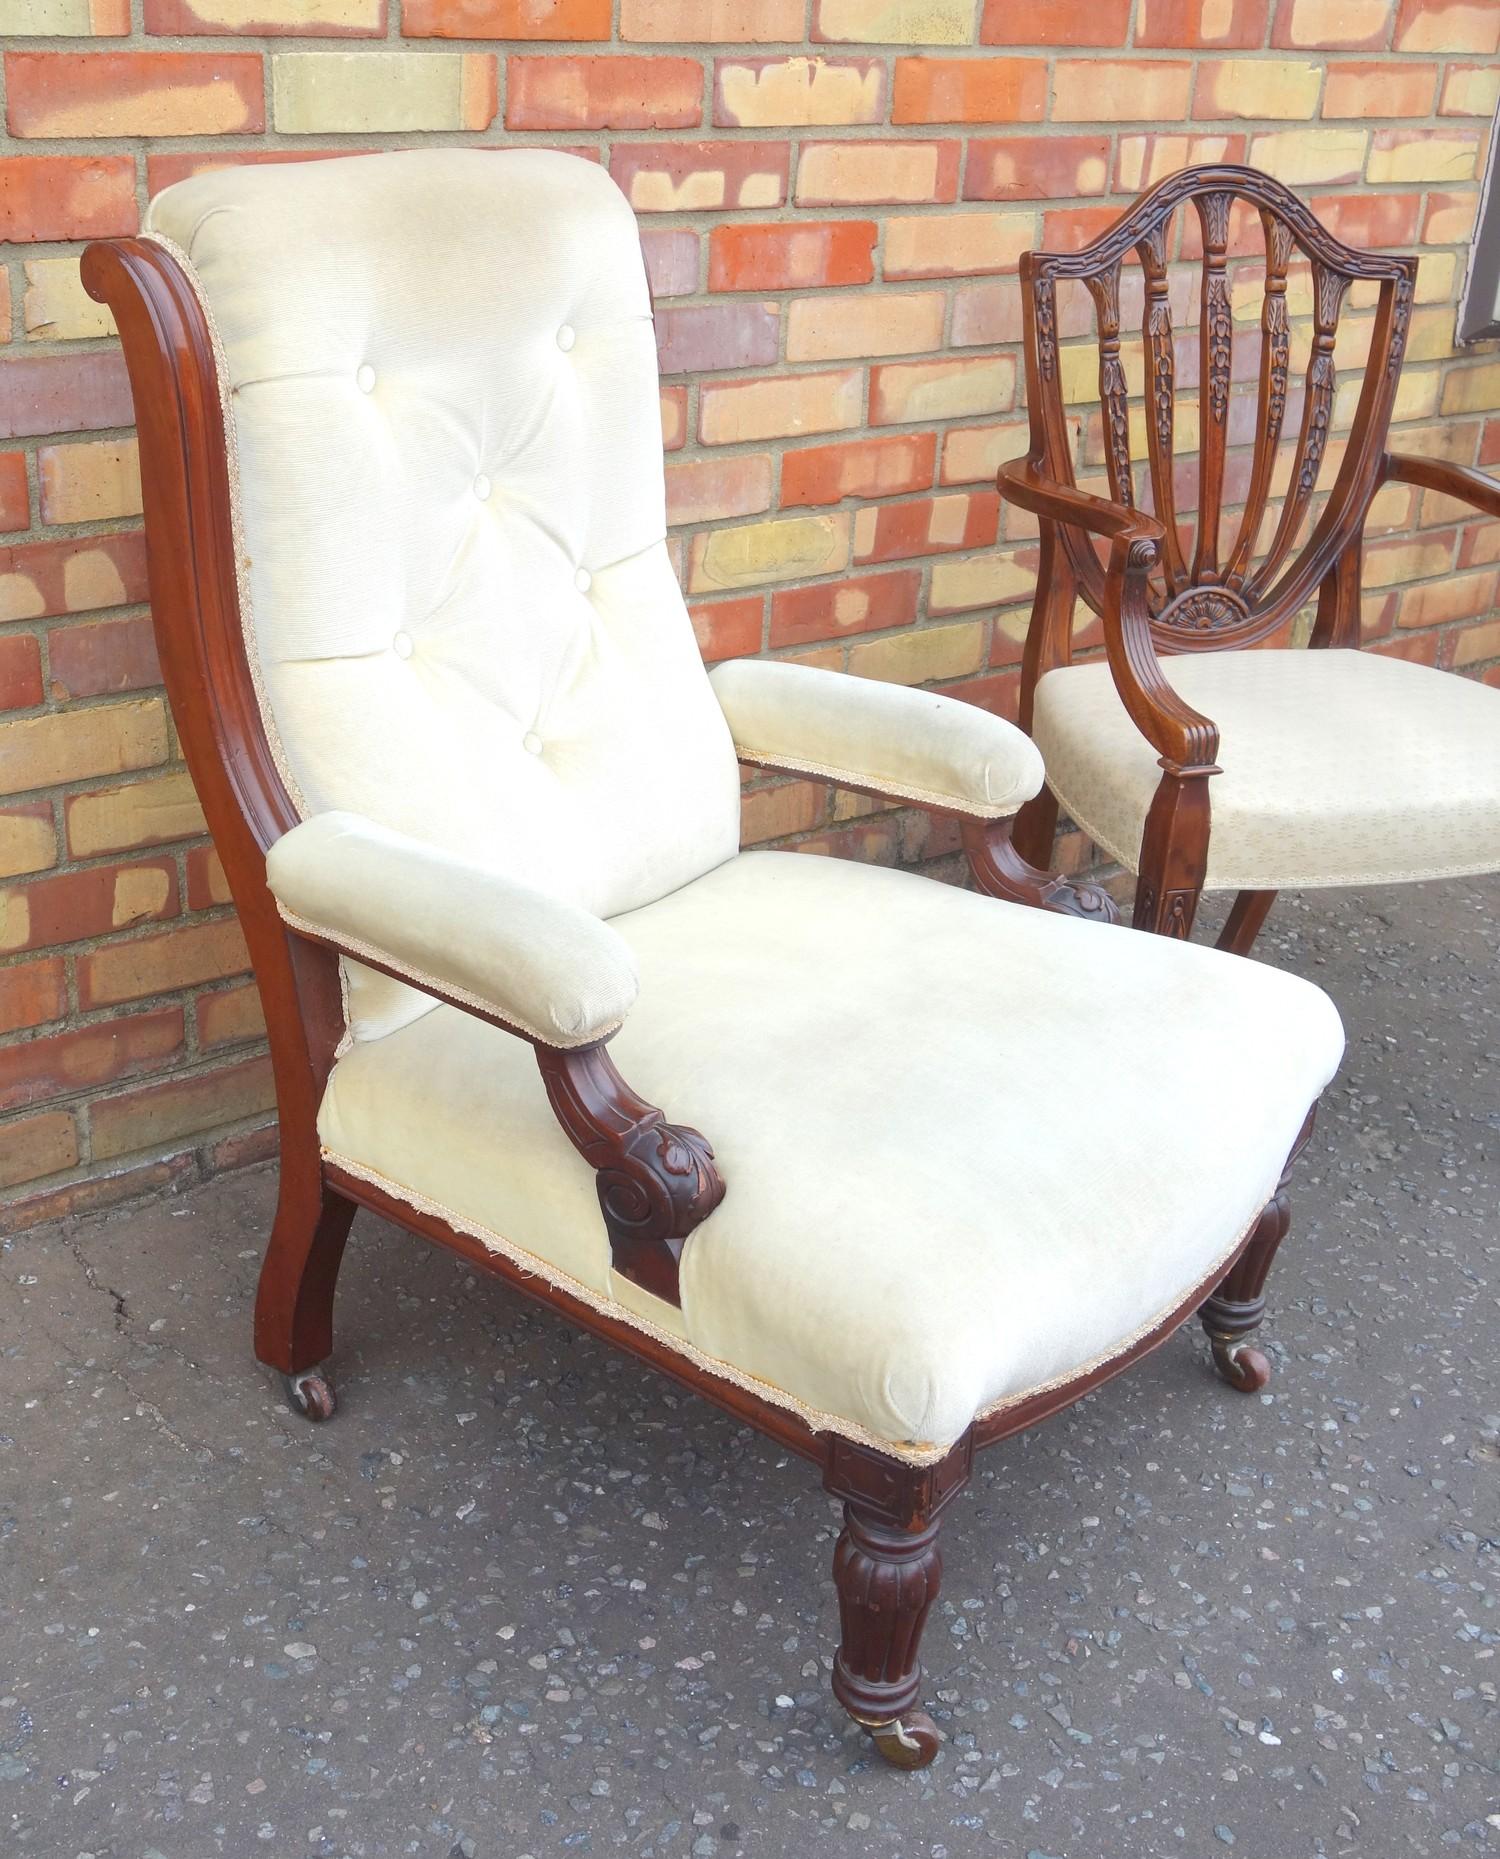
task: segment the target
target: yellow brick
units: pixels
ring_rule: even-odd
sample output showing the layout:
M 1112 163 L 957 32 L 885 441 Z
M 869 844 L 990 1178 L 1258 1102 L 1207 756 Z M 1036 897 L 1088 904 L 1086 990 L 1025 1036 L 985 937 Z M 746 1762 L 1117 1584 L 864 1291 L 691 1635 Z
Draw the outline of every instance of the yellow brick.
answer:
M 1405 353 L 1407 362 L 1415 362 L 1446 359 L 1453 354 L 1454 316 L 1450 305 L 1445 304 L 1418 309 L 1411 317 Z
M 26 334 L 32 340 L 81 339 L 108 336 L 116 332 L 113 316 L 106 306 L 94 302 L 83 289 L 76 257 L 27 260 L 24 267 L 27 285 L 23 301 L 23 317 Z
M 385 52 L 275 53 L 271 59 L 274 128 L 280 133 L 404 133 L 487 128 L 496 114 L 495 65 L 490 54 Z
M 1200 115 L 1222 115 L 1244 119 L 1310 119 L 1316 114 L 1323 67 L 1319 64 L 1291 59 L 1237 58 L 1218 61 L 1213 65 L 1209 85 L 1212 107 L 1206 109 L 1199 106 Z
M 932 568 L 928 610 L 936 614 L 1004 604 L 1030 597 L 1036 589 L 1035 572 L 999 552 L 966 560 L 938 560 Z
M 1479 366 L 1454 369 L 1447 376 L 1442 388 L 1441 409 L 1444 415 L 1488 411 L 1500 408 L 1500 360 Z
M 1389 148 L 1373 147 L 1365 174 L 1370 182 L 1405 183 L 1422 182 L 1449 183 L 1473 180 L 1477 172 L 1480 150 L 1480 138 L 1477 132 L 1446 132 L 1423 130 L 1413 132 L 1414 139 Z
M 775 43 L 798 41 L 803 37 L 805 0 L 755 0 L 752 6 L 741 0 L 620 0 L 620 38 L 625 41 L 664 43 L 691 42 L 738 43 L 756 42 Z
M 1192 68 L 1188 63 L 1136 57 L 1128 59 L 1059 59 L 1055 70 L 1052 118 L 1058 122 L 1130 121 L 1159 123 L 1177 121 L 1188 115 Z
M 1466 190 L 1433 199 L 1429 206 L 1425 227 L 1425 243 L 1429 246 L 1449 244 L 1468 244 L 1472 236 L 1479 197 L 1478 190 Z
M 943 446 L 941 481 L 945 484 L 972 482 L 993 482 L 1001 464 L 1024 455 L 1028 445 L 1028 428 L 1024 421 L 1011 421 L 1000 424 L 954 428 L 946 436 Z
M 817 143 L 802 150 L 798 164 L 797 201 L 840 204 L 929 201 L 939 190 L 941 156 L 937 144 L 884 144 L 877 142 Z
M 669 451 L 682 447 L 686 436 L 686 397 L 678 394 L 663 393 L 659 397 L 664 449 Z
M 1500 70 L 1491 65 L 1481 66 L 1453 66 L 1449 68 L 1442 90 L 1441 113 L 1445 115 L 1469 115 L 1492 118 L 1500 101 Z
M 1288 21 L 1288 36 L 1295 47 L 1316 50 L 1359 48 L 1377 34 L 1383 38 L 1389 27 L 1396 0 L 1291 0 Z
M 725 527 L 693 537 L 689 586 L 693 594 L 756 586 L 840 571 L 848 565 L 850 552 L 849 520 L 846 512 L 827 515 L 781 518 L 734 528 Z
M 40 817 L 16 811 L 0 813 L 0 877 L 13 877 L 49 869 L 57 863 L 56 837 L 50 814 Z
M 156 765 L 167 759 L 168 741 L 166 714 L 160 698 L 142 701 L 85 708 L 0 723 L 0 793 L 15 793 L 97 776 L 107 776 Z
M 1453 663 L 1456 668 L 1483 662 L 1493 658 L 1500 658 L 1500 621 L 1493 621 L 1483 625 L 1466 627 L 1458 633 L 1454 643 Z
M 1452 555 L 1452 540 L 1424 540 L 1418 539 L 1392 547 L 1372 547 L 1366 551 L 1363 575 L 1364 585 L 1368 588 L 1398 586 L 1448 572 Z
M 1153 133 L 1122 135 L 1118 146 L 1121 191 L 1138 192 L 1185 167 L 1225 161 L 1230 154 L 1231 144 L 1229 134 L 1168 135 Z
M 38 454 L 42 517 L 50 523 L 75 523 L 139 514 L 142 508 L 137 441 L 133 439 L 122 441 L 98 441 L 41 447 Z
M 795 300 L 789 305 L 786 358 L 791 362 L 842 359 L 850 357 L 921 353 L 941 348 L 946 297 L 943 292 L 865 292 L 848 296 L 822 295 Z
M 700 391 L 700 438 L 707 445 L 846 430 L 862 423 L 862 375 L 858 369 L 823 374 L 740 383 L 706 383 Z
M 0 0 L 0 37 L 21 36 L 121 36 L 130 32 L 130 0 Z
M 191 779 L 184 773 L 107 789 L 70 798 L 66 807 L 68 844 L 74 857 L 87 857 L 110 851 L 130 849 L 198 835 L 207 829 Z
M 1399 625 L 1403 628 L 1425 627 L 1488 614 L 1495 604 L 1497 573 L 1492 567 L 1464 574 L 1444 574 L 1441 579 L 1404 589 L 1400 602 Z
M 1037 245 L 1035 216 L 1030 212 L 989 212 L 946 215 L 897 216 L 887 219 L 884 244 L 884 274 L 889 278 L 958 275 L 1014 270 L 1021 255 Z
M 746 794 L 741 803 L 741 844 L 750 845 L 808 830 L 825 822 L 829 790 L 825 784 L 799 781 L 785 783 Z
M 719 85 L 724 119 L 739 127 L 792 127 L 873 123 L 880 120 L 883 87 L 880 67 L 863 68 L 858 63 L 829 63 L 818 57 L 791 57 L 782 62 L 759 66 L 726 62 L 720 69 Z
M 849 670 L 856 675 L 907 685 L 950 680 L 979 671 L 984 659 L 984 623 L 978 620 L 923 628 L 916 631 L 861 640 L 851 644 Z
M 1497 32 L 1497 16 L 1494 0 L 1454 0 L 1450 5 L 1431 5 L 1411 15 L 1398 34 L 1394 49 L 1405 52 L 1445 52 L 1493 54 L 1500 49 L 1500 36 Z
M 1455 254 L 1448 252 L 1426 252 L 1421 255 L 1414 298 L 1418 303 L 1449 302 L 1454 296 L 1457 277 L 1457 262 Z
M 1290 185 L 1356 181 L 1362 174 L 1368 137 L 1364 130 L 1340 128 L 1280 130 L 1253 137 L 1249 161 Z
M 1059 350 L 1059 374 L 1064 400 L 1070 404 L 1099 402 L 1100 393 L 1098 348 L 1093 344 L 1063 344 Z M 1143 351 L 1138 340 L 1121 343 L 1121 359 L 1125 368 L 1128 390 L 1132 398 L 1143 393 L 1144 366 Z
M 817 24 L 825 40 L 878 44 L 966 45 L 971 42 L 974 20 L 974 0 L 822 0 L 817 10 Z M 758 0 L 743 0 L 748 8 Z
M 383 30 L 383 0 L 190 0 L 193 16 L 205 29 L 217 29 L 225 33 L 262 32 L 277 29 L 305 32 L 331 27 L 349 32 L 377 34 Z
M 871 423 L 879 425 L 936 421 L 1008 410 L 1015 403 L 1016 363 L 1009 355 L 974 359 L 887 365 L 879 370 L 872 391 Z

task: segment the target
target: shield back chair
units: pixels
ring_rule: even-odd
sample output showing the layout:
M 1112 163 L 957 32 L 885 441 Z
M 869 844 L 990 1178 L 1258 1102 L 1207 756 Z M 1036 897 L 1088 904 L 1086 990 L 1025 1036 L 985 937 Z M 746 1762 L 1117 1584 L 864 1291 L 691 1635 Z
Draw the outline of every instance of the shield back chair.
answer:
M 1010 817 L 1042 783 L 1038 752 L 1012 725 L 953 699 L 796 665 L 742 661 L 705 674 L 667 552 L 652 312 L 634 215 L 600 167 L 556 152 L 439 150 L 203 174 L 159 195 L 141 237 L 90 246 L 83 275 L 121 329 L 141 436 L 152 607 L 172 709 L 251 950 L 267 1019 L 280 1116 L 280 1198 L 256 1297 L 255 1350 L 311 1419 L 331 1415 L 332 1297 L 352 1217 L 360 1206 L 452 1251 L 681 1382 L 814 1464 L 846 1509 L 834 1570 L 842 1626 L 832 1688 L 890 1761 L 919 1767 L 939 1741 L 919 1702 L 918 1640 L 939 1581 L 938 1520 L 969 1478 L 974 1451 L 1063 1408 L 1201 1313 L 1221 1373 L 1240 1389 L 1265 1385 L 1267 1362 L 1249 1343 L 1287 1218 L 1284 1173 L 1343 1049 L 1337 1015 L 1320 991 L 1284 973 L 1109 927 L 1109 904 L 1016 857 Z M 849 861 L 739 849 L 738 760 L 809 773 L 959 821 L 977 890 Z
M 1096 240 L 1075 254 L 1030 253 L 1021 260 L 1030 454 L 1000 470 L 1001 496 L 1039 518 L 1042 562 L 1023 662 L 1021 722 L 1043 753 L 1048 786 L 1022 810 L 1013 839 L 1027 859 L 1048 863 L 1059 809 L 1136 878 L 1135 926 L 1186 939 L 1204 889 L 1236 892 L 1219 946 L 1247 954 L 1280 889 L 1456 876 L 1500 869 L 1500 691 L 1410 661 L 1360 651 L 1362 535 L 1376 491 L 1391 482 L 1433 489 L 1500 517 L 1500 485 L 1464 465 L 1386 450 L 1410 317 L 1417 260 L 1359 252 L 1338 241 L 1284 185 L 1253 169 L 1224 165 L 1181 170 L 1145 194 Z M 1066 394 L 1075 376 L 1061 342 L 1083 288 L 1092 301 L 1106 498 L 1079 488 Z M 1354 418 L 1335 464 L 1335 348 L 1348 293 L 1361 284 L 1376 298 Z M 1232 227 L 1258 219 L 1262 254 L 1244 264 L 1260 294 L 1258 328 L 1236 330 L 1229 249 Z M 1197 348 L 1173 327 L 1177 236 L 1202 245 Z M 1122 347 L 1123 308 L 1140 298 L 1143 403 L 1134 409 Z M 1078 598 L 1102 621 L 1105 659 L 1072 663 Z M 1311 290 L 1306 372 L 1295 368 L 1289 280 Z M 1250 451 L 1226 452 L 1250 390 L 1256 395 Z M 1236 346 L 1259 347 L 1257 385 L 1237 393 Z M 1316 601 L 1309 651 L 1285 643 L 1302 611 Z M 1198 426 L 1196 458 L 1173 451 L 1185 412 Z M 1178 369 L 1197 372 L 1197 405 L 1184 410 L 1176 394 Z M 1196 524 L 1179 520 L 1179 502 L 1196 478 Z

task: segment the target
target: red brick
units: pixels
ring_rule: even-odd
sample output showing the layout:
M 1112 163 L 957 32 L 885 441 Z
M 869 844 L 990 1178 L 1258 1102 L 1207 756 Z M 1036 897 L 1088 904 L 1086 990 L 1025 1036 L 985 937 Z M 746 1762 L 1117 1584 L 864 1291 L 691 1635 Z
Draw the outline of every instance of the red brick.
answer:
M 137 602 L 146 599 L 147 581 L 143 533 L 138 531 L 14 545 L 0 549 L 0 621 L 43 617 Z
M 237 1121 L 274 1106 L 275 1097 L 269 1058 L 258 1057 L 209 1072 L 175 1078 L 100 1101 L 92 1107 L 91 1120 L 94 1156 L 106 1159 L 197 1135 L 216 1126 Z
M 506 125 L 514 129 L 692 128 L 702 122 L 704 74 L 701 65 L 693 59 L 620 55 L 604 57 L 519 54 L 508 59 Z
M 1500 463 L 1500 418 L 1490 418 L 1484 425 L 1477 462 L 1482 466 L 1488 466 Z
M 920 570 L 904 569 L 891 572 L 844 577 L 837 581 L 778 591 L 772 597 L 770 646 L 777 648 L 810 644 L 854 634 L 909 625 L 916 619 L 921 585 Z
M 694 294 L 698 290 L 699 268 L 699 234 L 687 228 L 657 228 L 642 230 L 641 241 L 651 290 L 655 299 Z
M 18 1232 L 88 1212 L 96 1212 L 182 1184 L 197 1173 L 194 1158 L 187 1153 L 144 1165 L 114 1170 L 96 1178 L 77 1181 L 10 1201 L 5 1210 L 9 1229 Z
M 935 467 L 936 436 L 930 432 L 880 437 L 786 451 L 782 462 L 782 507 L 832 505 L 847 497 L 884 497 L 931 487 Z
M 27 478 L 25 455 L 19 451 L 0 454 L 0 532 L 13 532 L 26 529 L 30 522 L 29 493 Z
M 79 355 L 19 356 L 0 363 L 0 438 L 93 430 L 131 424 L 133 408 L 123 357 L 115 351 L 95 351 Z
M 1318 218 L 1345 243 L 1361 248 L 1408 248 L 1418 243 L 1422 196 L 1416 193 L 1394 194 L 1365 192 L 1360 194 L 1315 196 L 1309 203 Z
M 668 524 L 698 523 L 761 513 L 771 506 L 774 462 L 769 452 L 719 457 L 706 457 L 668 464 L 666 473 Z
M 1043 117 L 1047 95 L 1047 64 L 1041 58 L 958 58 L 917 56 L 896 59 L 891 122 L 895 124 L 962 122 L 1039 122 Z
M 134 233 L 138 220 L 135 193 L 135 164 L 130 156 L 27 156 L 0 158 L 0 239 L 19 242 L 107 237 Z
M 22 137 L 143 136 L 259 133 L 265 128 L 260 54 L 151 52 L 7 52 L 5 60 L 10 133 Z
M 402 0 L 401 29 L 404 36 L 473 39 L 604 41 L 610 38 L 611 0 Z
M 43 694 L 39 645 L 35 636 L 25 633 L 0 635 L 0 710 L 29 708 L 42 702 Z
M 279 1152 L 279 1130 L 274 1117 L 258 1127 L 227 1137 L 204 1150 L 206 1170 L 211 1176 L 275 1158 Z
M 150 617 L 144 615 L 55 629 L 48 637 L 52 696 L 64 700 L 152 688 L 162 683 Z
M 34 1027 L 62 1017 L 67 1011 L 66 967 L 64 957 L 53 955 L 27 962 L 0 967 L 0 1035 Z
M 261 1037 L 266 1030 L 258 988 L 252 980 L 199 996 L 195 1005 L 200 1047 L 206 1050 Z
M 145 921 L 170 919 L 179 913 L 175 862 L 163 860 L 97 867 L 10 886 L 0 891 L 0 953 L 44 947 L 107 934 Z
M 157 1068 L 183 1048 L 184 1016 L 181 1007 L 166 1008 L 78 1027 L 0 1049 L 0 1110 L 11 1110 L 45 1100 L 71 1095 Z
M 189 909 L 199 911 L 230 902 L 230 892 L 219 855 L 213 846 L 200 846 L 192 849 L 187 856 L 187 897 Z
M 1393 50 L 1409 52 L 1429 51 L 1492 55 L 1500 51 L 1500 11 L 1488 0 L 1402 0 L 1393 41 Z
M 848 220 L 829 222 L 803 221 L 783 225 L 727 224 L 715 227 L 710 236 L 709 287 L 714 291 L 777 290 L 870 283 L 874 274 L 873 252 L 878 229 L 872 220 Z
M 660 369 L 664 375 L 715 371 L 774 363 L 778 356 L 779 314 L 775 304 L 747 303 L 678 306 L 656 312 L 656 336 Z
M 1423 244 L 1439 245 L 1466 243 L 1473 233 L 1478 195 L 1473 190 L 1460 193 L 1449 193 L 1434 191 L 1428 193 L 1422 233 Z
M 970 143 L 964 181 L 964 198 L 972 200 L 1042 200 L 1104 194 L 1108 189 L 1110 168 L 1110 143 L 1107 136 L 1083 135 L 1079 136 L 1011 136 L 975 139 Z
M 1121 209 L 1116 206 L 1073 207 L 1050 210 L 1043 214 L 1042 249 L 1051 252 L 1074 252 L 1095 240 L 1119 218 Z
M 145 30 L 152 35 L 235 35 L 321 37 L 384 37 L 387 23 L 387 0 L 364 0 L 357 6 L 345 0 L 343 19 L 323 8 L 321 18 L 315 17 L 305 0 L 280 0 L 279 7 L 264 3 L 259 11 L 247 11 L 241 0 L 145 0 Z M 417 0 L 406 0 L 402 13 L 409 18 L 417 5 Z
M 1141 0 L 1132 43 L 1141 48 L 1253 49 L 1263 45 L 1271 0 L 1231 0 L 1227 10 L 1221 0 L 1211 5 L 1202 0 Z
M 1436 95 L 1438 68 L 1435 64 L 1406 64 L 1388 60 L 1378 62 L 1336 61 L 1329 65 L 1324 86 L 1321 114 L 1323 119 L 1424 116 L 1431 113 Z
M 637 212 L 712 210 L 724 208 L 764 209 L 786 203 L 790 163 L 790 142 L 781 142 L 701 141 L 616 145 L 610 150 L 609 171 Z
M 980 32 L 980 44 L 1055 46 L 1124 46 L 1132 0 L 984 0 Z
M 952 492 L 941 496 L 863 508 L 856 513 L 853 558 L 857 563 L 882 562 L 987 546 L 996 542 L 1000 500 L 995 492 Z
M 752 596 L 694 605 L 689 610 L 700 651 L 706 663 L 712 663 L 735 657 L 754 655 L 760 651 L 763 623 L 763 597 Z
M 76 959 L 79 1002 L 83 1008 L 112 1005 L 246 972 L 250 965 L 242 933 L 235 918 L 228 917 L 206 922 L 185 924 L 161 933 L 116 941 Z
M 664 450 L 669 453 L 682 448 L 686 444 L 688 409 L 688 390 L 686 386 L 670 385 L 661 389 L 661 407 Z

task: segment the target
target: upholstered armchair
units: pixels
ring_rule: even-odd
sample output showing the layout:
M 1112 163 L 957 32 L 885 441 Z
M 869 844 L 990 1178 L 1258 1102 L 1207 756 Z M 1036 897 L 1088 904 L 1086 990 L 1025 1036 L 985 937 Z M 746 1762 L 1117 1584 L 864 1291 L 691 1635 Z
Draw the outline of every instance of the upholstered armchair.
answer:
M 1018 858 L 1009 822 L 1043 780 L 1037 749 L 1006 722 L 944 697 L 781 663 L 733 662 L 706 676 L 668 559 L 651 305 L 631 210 L 597 165 L 557 153 L 442 150 L 205 174 L 162 193 L 140 238 L 90 247 L 84 276 L 119 321 L 141 430 L 153 610 L 173 710 L 251 948 L 268 1021 L 281 1118 L 280 1199 L 256 1300 L 255 1347 L 310 1419 L 331 1415 L 332 1294 L 353 1213 L 362 1206 L 450 1249 L 668 1374 L 814 1464 L 846 1511 L 834 1569 L 842 1626 L 833 1690 L 894 1763 L 929 1762 L 939 1739 L 920 1703 L 919 1637 L 940 1578 L 936 1534 L 980 1447 L 1040 1420 L 1135 1360 L 1200 1310 L 1221 1372 L 1238 1389 L 1264 1386 L 1268 1364 L 1250 1342 L 1287 1217 L 1283 1174 L 1342 1051 L 1338 1017 L 1318 990 L 1280 972 L 1110 927 L 1108 902 Z M 977 889 L 827 858 L 739 850 L 738 761 L 808 773 L 959 821 Z
M 1371 884 L 1500 870 L 1500 691 L 1394 656 L 1360 651 L 1363 528 L 1376 492 L 1387 482 L 1421 486 L 1500 517 L 1500 485 L 1459 463 L 1386 449 L 1413 299 L 1416 259 L 1359 252 L 1338 241 L 1284 185 L 1251 168 L 1215 166 L 1183 170 L 1154 187 L 1094 242 L 1075 254 L 1030 253 L 1021 260 L 1031 448 L 999 473 L 1001 496 L 1040 519 L 1041 565 L 1023 665 L 1022 718 L 1047 762 L 1047 787 L 1022 810 L 1014 842 L 1031 860 L 1049 860 L 1060 804 L 1085 833 L 1136 877 L 1135 925 L 1185 939 L 1204 890 L 1236 892 L 1219 946 L 1247 953 L 1281 888 Z M 1079 488 L 1067 382 L 1076 379 L 1063 338 L 1089 328 L 1073 314 L 1091 298 L 1098 357 L 1096 418 L 1109 496 Z M 1340 442 L 1334 424 L 1341 308 L 1356 285 L 1375 295 L 1352 427 Z M 1202 247 L 1197 356 L 1174 330 L 1172 295 L 1178 238 Z M 1259 349 L 1254 421 L 1239 435 L 1247 449 L 1226 451 L 1238 410 L 1234 350 L 1246 341 Z M 1144 396 L 1134 408 L 1121 335 L 1132 296 L 1141 304 Z M 1073 663 L 1075 608 L 1080 598 L 1102 623 L 1105 658 Z M 1259 323 L 1237 331 L 1231 272 L 1257 272 Z M 1300 383 L 1292 359 L 1300 341 L 1288 302 L 1296 290 L 1310 293 L 1311 325 Z M 1237 213 L 1258 230 L 1259 257 L 1229 252 Z M 1179 406 L 1175 375 L 1183 360 L 1196 367 L 1196 406 Z M 1316 602 L 1308 652 L 1288 640 L 1300 613 Z M 1178 507 L 1196 508 L 1196 525 L 1179 523 Z

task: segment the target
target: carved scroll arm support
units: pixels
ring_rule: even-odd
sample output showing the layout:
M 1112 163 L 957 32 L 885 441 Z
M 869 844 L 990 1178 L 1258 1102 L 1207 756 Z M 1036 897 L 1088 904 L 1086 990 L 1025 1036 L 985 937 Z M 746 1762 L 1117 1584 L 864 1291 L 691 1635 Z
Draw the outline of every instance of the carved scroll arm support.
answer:
M 961 841 L 977 889 L 986 895 L 1095 922 L 1118 923 L 1120 914 L 1114 901 L 1103 888 L 1069 880 L 1058 873 L 1034 866 L 1022 857 L 1011 842 L 1013 820 L 985 821 L 968 819 L 961 826 Z

